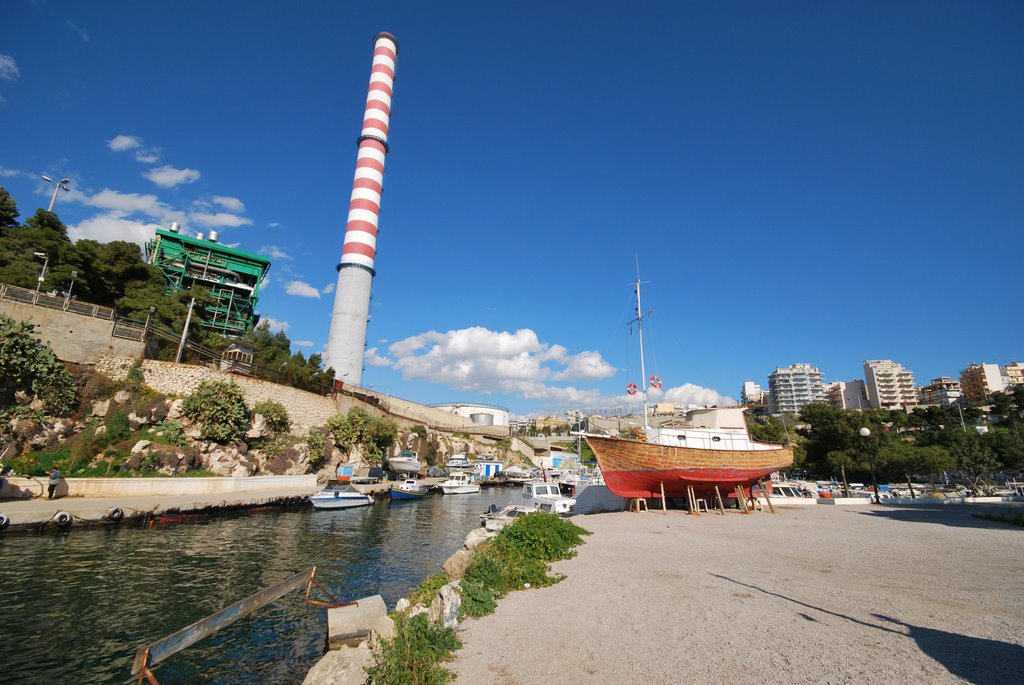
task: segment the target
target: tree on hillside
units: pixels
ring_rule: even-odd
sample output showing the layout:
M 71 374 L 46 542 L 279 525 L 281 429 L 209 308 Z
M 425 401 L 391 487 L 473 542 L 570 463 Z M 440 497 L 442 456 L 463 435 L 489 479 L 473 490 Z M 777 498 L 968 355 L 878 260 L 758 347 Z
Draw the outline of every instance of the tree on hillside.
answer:
M 14 200 L 3 186 L 0 186 L 0 228 L 13 227 L 17 225 L 17 218 L 19 214 Z
M 43 410 L 53 416 L 68 416 L 77 406 L 77 396 L 74 378 L 48 345 L 35 341 L 32 325 L 0 316 L 0 417 L 7 418 L 5 414 L 17 404 L 17 393 L 25 393 L 29 400 L 41 399 Z M 0 429 L 6 426 L 6 421 L 0 421 Z

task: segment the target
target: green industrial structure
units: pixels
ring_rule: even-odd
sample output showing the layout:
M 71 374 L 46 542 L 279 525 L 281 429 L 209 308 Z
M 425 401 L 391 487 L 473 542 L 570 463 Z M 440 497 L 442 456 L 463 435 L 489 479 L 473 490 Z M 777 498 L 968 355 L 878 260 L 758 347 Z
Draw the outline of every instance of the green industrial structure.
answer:
M 205 307 L 199 317 L 200 326 L 227 336 L 240 336 L 250 331 L 259 321 L 254 309 L 258 300 L 259 288 L 271 264 L 270 260 L 262 256 L 225 246 L 217 242 L 217 234 L 212 231 L 207 239 L 201 233 L 194 237 L 181 235 L 176 224 L 171 224 L 170 230 L 157 229 L 154 238 L 146 244 L 146 261 L 159 268 L 168 281 L 168 294 L 197 287 L 207 290 L 215 301 L 213 305 Z

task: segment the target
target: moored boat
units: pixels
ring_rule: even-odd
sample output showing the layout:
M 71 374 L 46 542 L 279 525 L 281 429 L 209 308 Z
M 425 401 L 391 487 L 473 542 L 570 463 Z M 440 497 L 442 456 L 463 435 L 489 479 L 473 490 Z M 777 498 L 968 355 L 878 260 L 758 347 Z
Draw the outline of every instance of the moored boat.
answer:
M 390 495 L 392 500 L 401 500 L 422 499 L 428 492 L 428 488 L 419 481 L 415 479 L 406 479 L 400 484 L 392 484 L 390 487 Z
M 456 494 L 469 494 L 481 492 L 479 483 L 475 482 L 471 476 L 465 473 L 454 473 L 446 480 L 440 483 L 439 486 L 445 495 Z
M 512 504 L 499 509 L 496 505 L 492 505 L 489 511 L 480 515 L 481 525 L 486 531 L 497 532 L 518 519 L 531 513 L 535 513 L 537 509 L 531 506 Z
M 326 488 L 312 495 L 309 499 L 315 509 L 321 510 L 351 508 L 370 505 L 374 503 L 373 495 L 361 493 L 353 487 L 349 486 L 344 488 Z
M 474 468 L 464 453 L 455 453 L 450 458 L 445 465 L 445 468 L 449 474 L 472 471 Z

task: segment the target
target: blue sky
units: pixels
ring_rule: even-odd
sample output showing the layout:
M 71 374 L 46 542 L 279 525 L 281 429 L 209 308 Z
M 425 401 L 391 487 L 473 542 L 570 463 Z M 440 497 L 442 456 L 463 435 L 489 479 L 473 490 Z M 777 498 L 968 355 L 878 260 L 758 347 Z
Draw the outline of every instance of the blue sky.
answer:
M 810 361 L 831 381 L 863 377 L 862 360 L 892 358 L 913 371 L 919 384 L 976 363 L 1021 360 L 1020 266 L 1024 251 L 1024 5 L 1019 2 L 615 2 L 609 3 L 93 2 L 7 0 L 0 21 L 0 177 L 26 218 L 50 199 L 42 174 L 73 181 L 54 208 L 75 237 L 145 241 L 156 227 L 178 219 L 187 231 L 219 230 L 222 242 L 274 257 L 259 310 L 309 355 L 325 345 L 375 36 L 390 30 L 400 43 L 363 385 L 422 402 L 481 401 L 528 415 L 571 408 L 630 407 L 626 384 L 641 381 L 635 334 L 628 331 L 638 261 L 649 318 L 647 371 L 664 379 L 663 397 L 702 404 L 737 397 L 744 378 L 763 383 L 776 366 Z

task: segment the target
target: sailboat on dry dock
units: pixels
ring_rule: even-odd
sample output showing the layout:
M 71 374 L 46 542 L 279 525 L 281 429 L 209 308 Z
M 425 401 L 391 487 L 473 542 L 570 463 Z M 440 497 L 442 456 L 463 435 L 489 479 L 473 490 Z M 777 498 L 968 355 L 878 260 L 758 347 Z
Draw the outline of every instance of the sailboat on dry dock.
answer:
M 613 493 L 628 498 L 687 497 L 690 487 L 699 496 L 710 495 L 718 487 L 730 493 L 738 485 L 746 491 L 761 479 L 793 464 L 793 450 L 787 446 L 756 442 L 751 439 L 743 415 L 744 407 L 719 407 L 691 410 L 679 424 L 665 424 L 657 428 L 649 426 L 646 383 L 643 389 L 644 427 L 631 429 L 627 436 L 611 437 L 584 433 L 584 437 L 596 456 L 607 485 Z M 639 278 L 635 283 L 637 321 L 639 328 L 641 375 L 646 378 L 643 351 L 643 319 L 649 314 L 642 314 Z M 653 387 L 660 387 L 661 380 L 652 375 L 650 382 Z

